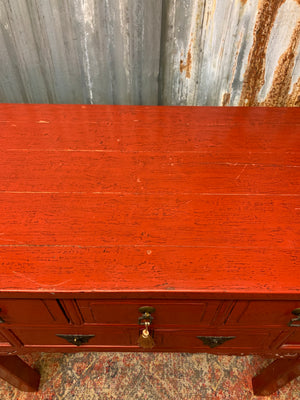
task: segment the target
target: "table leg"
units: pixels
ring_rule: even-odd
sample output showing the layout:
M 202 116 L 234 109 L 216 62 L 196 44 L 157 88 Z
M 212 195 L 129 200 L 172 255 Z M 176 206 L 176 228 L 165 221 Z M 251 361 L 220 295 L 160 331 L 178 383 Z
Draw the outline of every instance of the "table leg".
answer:
M 287 358 L 285 359 L 278 359 L 273 362 L 264 369 L 256 376 L 252 379 L 253 389 L 254 394 L 260 396 L 267 396 L 273 393 L 285 385 L 292 380 L 300 376 L 300 355 L 294 359 Z
M 31 392 L 37 391 L 39 386 L 40 377 L 39 373 L 28 365 L 22 360 L 17 356 L 0 356 L 0 378 L 4 379 L 9 383 L 17 388 L 22 391 Z

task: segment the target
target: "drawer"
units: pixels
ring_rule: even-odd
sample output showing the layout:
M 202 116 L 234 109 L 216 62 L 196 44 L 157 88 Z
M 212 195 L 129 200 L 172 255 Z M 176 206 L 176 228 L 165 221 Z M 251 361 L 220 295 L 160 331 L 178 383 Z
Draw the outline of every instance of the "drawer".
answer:
M 288 326 L 291 319 L 296 317 L 292 313 L 292 311 L 300 307 L 300 301 L 239 301 L 236 305 L 226 323 L 226 324 L 243 326 L 254 326 L 258 327 L 265 326 Z
M 152 314 L 154 318 L 152 326 L 178 325 L 205 326 L 212 324 L 221 308 L 222 302 L 213 300 L 209 301 L 161 301 L 157 300 L 141 301 L 119 301 L 85 300 L 78 300 L 77 304 L 81 313 L 84 323 L 89 324 L 110 324 L 137 325 L 138 319 L 141 315 L 139 308 L 143 306 L 151 306 L 155 308 L 155 312 Z
M 23 344 L 25 349 L 30 348 L 56 350 L 71 349 L 79 351 L 83 350 L 114 351 L 121 350 L 138 351 L 146 351 L 138 346 L 139 328 L 129 327 L 86 327 L 75 329 L 70 327 L 57 329 L 36 329 L 22 328 L 14 329 L 14 333 Z M 255 351 L 262 352 L 268 348 L 273 339 L 272 335 L 267 332 L 262 333 L 252 332 L 237 333 L 232 331 L 211 331 L 171 329 L 157 329 L 152 332 L 155 344 L 152 351 L 180 351 L 203 352 L 218 352 L 222 353 Z M 75 344 L 74 339 L 76 339 L 77 347 Z
M 57 301 L 55 300 L 23 299 L 0 299 L 0 321 L 3 326 L 7 324 L 20 324 L 24 325 L 29 324 L 39 324 L 68 323 Z
M 65 348 L 84 349 L 98 349 L 109 347 L 110 348 L 121 348 L 125 347 L 138 349 L 137 341 L 139 333 L 138 327 L 136 328 L 108 327 L 94 328 L 83 327 L 79 329 L 68 327 L 64 328 L 54 329 L 36 329 L 22 328 L 14 329 L 14 333 L 23 344 L 25 348 L 28 347 L 45 347 Z M 77 345 L 75 345 L 74 336 L 76 340 Z
M 214 331 L 210 331 L 210 332 L 198 330 L 185 331 L 183 330 L 157 330 L 155 333 L 155 338 L 158 345 L 164 349 L 183 351 L 194 351 L 205 352 L 218 351 L 230 353 L 232 350 L 245 351 L 261 351 L 268 350 L 273 340 L 273 335 L 268 332 L 256 332 Z

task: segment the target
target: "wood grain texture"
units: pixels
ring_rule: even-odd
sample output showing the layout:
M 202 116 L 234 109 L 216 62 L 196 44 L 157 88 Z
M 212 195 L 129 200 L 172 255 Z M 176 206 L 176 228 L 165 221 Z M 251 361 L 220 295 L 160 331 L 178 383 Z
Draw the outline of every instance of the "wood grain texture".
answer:
M 298 109 L 167 107 L 18 105 L 3 104 L 0 108 L 0 247 L 0 291 L 43 292 L 85 291 L 104 292 L 108 290 L 150 292 L 171 291 L 267 293 L 282 294 L 300 294 L 299 251 L 300 113 Z
M 295 163 L 299 166 L 299 145 L 297 132 L 300 128 L 300 114 L 298 109 L 280 108 L 242 108 L 236 107 L 231 109 L 214 107 L 178 107 L 108 106 L 44 105 L 22 105 L 2 104 L 0 114 L 1 134 L 0 141 L 1 149 L 70 151 L 71 150 L 110 151 L 114 150 L 126 152 L 138 151 L 172 152 L 199 152 L 208 160 L 214 162 L 224 160 L 235 162 L 249 161 L 267 163 Z
M 38 372 L 32 368 L 17 356 L 0 356 L 0 377 L 8 382 L 12 385 L 22 391 L 30 392 L 34 392 L 38 391 L 39 384 L 40 380 L 40 376 Z
M 258 396 L 268 396 L 275 392 L 282 387 L 300 375 L 300 356 L 298 356 L 294 359 L 282 359 L 276 360 L 264 369 L 256 376 L 252 378 L 253 390 L 254 394 Z
M 77 246 L 13 246 L 0 246 L 1 260 L 1 287 L 8 291 L 59 292 L 73 291 L 86 292 L 128 291 L 141 293 L 145 292 L 174 291 L 187 292 L 212 293 L 216 294 L 229 292 L 236 293 L 294 293 L 299 295 L 299 250 L 291 250 L 208 247 L 184 247 L 172 246 L 168 247 L 152 246 L 115 246 L 98 248 Z
M 249 163 L 246 159 L 242 162 L 217 161 L 208 160 L 206 156 L 198 152 L 170 152 L 163 154 L 156 152 L 128 152 L 112 151 L 100 152 L 64 151 L 58 152 L 54 150 L 44 151 L 39 150 L 35 151 L 27 150 L 23 151 L 6 151 L 1 154 L 0 165 L 0 193 L 4 191 L 36 192 L 72 192 L 97 193 L 102 192 L 152 194 L 166 193 L 213 194 L 217 193 L 228 194 L 298 194 L 298 183 L 300 179 L 300 169 L 295 165 L 282 165 L 282 160 L 272 164 Z
M 124 245 L 199 246 L 267 248 L 297 248 L 297 222 L 299 199 L 293 196 L 262 197 L 217 195 L 213 196 L 191 195 L 131 195 L 97 194 L 93 195 L 38 193 L 0 193 L 0 206 L 3 211 L 0 228 L 0 245 L 68 245 L 83 246 Z

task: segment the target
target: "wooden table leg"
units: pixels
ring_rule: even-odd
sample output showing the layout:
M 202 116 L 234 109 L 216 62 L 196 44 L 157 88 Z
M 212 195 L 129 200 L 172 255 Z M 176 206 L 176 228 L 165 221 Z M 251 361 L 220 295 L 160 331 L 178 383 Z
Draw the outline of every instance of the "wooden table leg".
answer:
M 39 373 L 28 365 L 22 360 L 17 356 L 0 356 L 0 378 L 4 379 L 9 383 L 17 388 L 22 391 L 31 392 L 37 391 L 39 386 L 40 377 Z
M 264 369 L 256 376 L 252 379 L 253 389 L 254 394 L 260 396 L 267 396 L 273 393 L 285 385 L 292 380 L 300 376 L 300 355 L 294 359 L 278 359 L 273 362 Z

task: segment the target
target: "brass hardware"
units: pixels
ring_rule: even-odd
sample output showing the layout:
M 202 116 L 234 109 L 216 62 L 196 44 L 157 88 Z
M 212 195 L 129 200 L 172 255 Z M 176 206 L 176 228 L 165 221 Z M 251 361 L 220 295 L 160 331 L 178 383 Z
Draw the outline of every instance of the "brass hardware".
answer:
M 150 349 L 154 347 L 155 343 L 154 340 L 150 334 L 149 329 L 148 330 L 150 323 L 151 322 L 147 321 L 145 323 L 145 329 L 143 329 L 139 337 L 138 342 L 139 346 L 146 349 Z
M 293 310 L 292 313 L 293 314 L 298 317 L 294 318 L 293 318 L 289 321 L 288 326 L 293 327 L 300 327 L 300 308 L 297 308 Z
M 68 342 L 77 346 L 80 346 L 87 343 L 92 338 L 96 336 L 94 335 L 81 335 L 63 334 L 56 334 L 56 336 L 57 336 L 64 339 Z
M 146 321 L 150 321 L 150 323 L 153 319 L 153 316 L 151 314 L 147 313 L 143 313 L 143 315 L 138 318 L 139 325 L 143 325 L 145 322 Z
M 297 316 L 300 315 L 300 308 L 297 308 L 293 310 L 292 313 L 293 314 Z
M 0 319 L 0 324 L 1 324 L 6 322 L 1 316 Z M 2 311 L 1 307 L 0 309 L 0 313 Z
M 155 308 L 151 306 L 143 306 L 139 308 L 139 312 L 142 313 L 147 313 L 151 314 L 155 312 Z
M 225 342 L 232 339 L 235 339 L 235 336 L 229 336 L 225 337 L 221 336 L 198 336 L 196 337 L 202 341 L 204 345 L 211 347 L 209 348 L 214 348 L 221 345 Z
M 144 321 L 148 321 L 151 323 L 153 319 L 153 317 L 151 314 L 155 312 L 155 308 L 150 306 L 144 306 L 139 308 L 139 312 L 143 314 L 138 319 L 139 325 L 142 325 L 146 322 Z
M 140 325 L 145 325 L 145 327 L 140 334 L 138 341 L 139 346 L 146 349 L 150 349 L 154 347 L 155 344 L 153 339 L 149 331 L 149 326 L 153 320 L 153 316 L 151 314 L 155 312 L 155 308 L 151 306 L 144 306 L 139 308 L 139 312 L 143 314 L 138 319 L 139 326 Z

